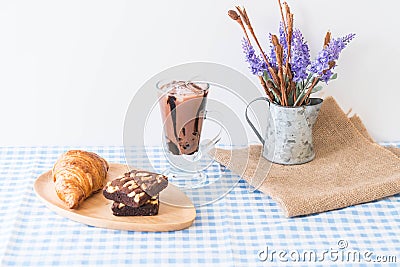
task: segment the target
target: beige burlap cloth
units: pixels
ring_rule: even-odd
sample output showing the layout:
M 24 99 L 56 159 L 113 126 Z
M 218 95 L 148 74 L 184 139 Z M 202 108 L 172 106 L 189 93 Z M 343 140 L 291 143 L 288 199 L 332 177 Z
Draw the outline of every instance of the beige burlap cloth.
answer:
M 215 149 L 214 157 L 217 161 L 235 173 L 240 175 L 250 184 L 271 197 L 280 204 L 286 216 L 291 217 L 316 213 L 332 210 L 367 202 L 400 193 L 400 148 L 384 148 L 375 143 L 369 134 L 358 116 L 348 118 L 332 97 L 328 97 L 324 101 L 317 121 L 313 129 L 313 137 L 316 156 L 314 160 L 305 164 L 288 166 L 272 164 L 261 156 L 261 145 L 252 145 L 246 149 L 227 150 Z

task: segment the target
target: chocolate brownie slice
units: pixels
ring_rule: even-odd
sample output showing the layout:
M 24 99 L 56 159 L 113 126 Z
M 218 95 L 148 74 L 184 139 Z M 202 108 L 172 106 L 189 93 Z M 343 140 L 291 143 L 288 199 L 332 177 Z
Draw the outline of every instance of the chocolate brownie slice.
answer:
M 112 206 L 113 215 L 118 216 L 153 216 L 158 214 L 159 207 L 159 203 L 158 196 L 156 196 L 151 199 L 147 201 L 146 202 L 145 204 L 139 207 L 131 207 L 126 205 L 122 203 L 114 202 Z
M 167 187 L 168 183 L 167 177 L 161 174 L 140 170 L 136 170 L 134 169 L 129 172 L 129 177 L 132 177 L 135 181 L 142 189 L 144 191 L 151 196 L 154 196 Z
M 125 173 L 124 177 L 118 178 L 114 180 L 107 183 L 103 190 L 103 194 L 105 198 L 121 203 L 125 205 L 133 207 L 137 207 L 141 206 L 151 199 L 151 196 L 144 192 L 141 187 L 137 184 L 133 178 L 129 176 L 129 173 Z

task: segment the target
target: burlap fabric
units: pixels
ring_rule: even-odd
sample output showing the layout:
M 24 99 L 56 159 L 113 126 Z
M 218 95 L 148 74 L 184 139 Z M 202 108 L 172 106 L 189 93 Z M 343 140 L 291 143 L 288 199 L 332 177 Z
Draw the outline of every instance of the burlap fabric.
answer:
M 348 118 L 332 97 L 328 97 L 324 101 L 317 121 L 313 129 L 314 147 L 317 155 L 314 160 L 305 164 L 288 166 L 272 164 L 261 156 L 261 145 L 253 145 L 246 149 L 227 150 L 215 149 L 214 157 L 217 161 L 242 177 L 248 182 L 259 190 L 270 196 L 280 204 L 286 216 L 291 217 L 328 211 L 375 200 L 395 194 L 400 193 L 400 149 L 392 148 L 387 149 L 380 146 L 373 141 L 358 116 Z

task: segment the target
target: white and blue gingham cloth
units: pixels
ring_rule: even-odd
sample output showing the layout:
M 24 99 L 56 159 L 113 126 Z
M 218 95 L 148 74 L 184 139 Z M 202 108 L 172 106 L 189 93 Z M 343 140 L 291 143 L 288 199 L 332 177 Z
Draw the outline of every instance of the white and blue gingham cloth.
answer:
M 400 265 L 400 195 L 390 197 L 369 203 L 309 216 L 289 219 L 284 216 L 279 207 L 271 198 L 258 191 L 251 193 L 244 181 L 240 181 L 226 196 L 211 204 L 197 208 L 197 216 L 193 225 L 186 230 L 166 232 L 140 232 L 111 230 L 87 226 L 62 217 L 48 209 L 34 194 L 33 183 L 40 174 L 50 169 L 59 155 L 71 147 L 54 147 L 20 148 L 10 147 L 0 149 L 0 266 L 79 266 L 83 265 L 126 266 L 253 266 L 296 265 L 304 266 L 317 265 L 358 264 L 367 265 L 374 261 L 376 266 L 385 261 L 394 266 Z M 82 149 L 98 153 L 110 162 L 124 163 L 123 147 L 79 147 Z M 353 259 L 344 255 L 357 252 L 359 257 L 361 253 L 368 253 L 367 258 Z M 301 257 L 313 251 L 318 257 Z

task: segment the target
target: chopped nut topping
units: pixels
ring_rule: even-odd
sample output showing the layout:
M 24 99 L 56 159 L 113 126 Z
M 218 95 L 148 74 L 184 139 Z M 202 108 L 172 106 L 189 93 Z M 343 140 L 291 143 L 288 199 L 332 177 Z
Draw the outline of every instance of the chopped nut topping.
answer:
M 133 197 L 137 194 L 135 193 L 137 192 L 133 191 L 130 193 L 126 195 L 129 197 Z
M 140 179 L 144 180 L 148 180 L 152 178 L 151 174 L 150 176 L 144 176 Z
M 124 187 L 128 187 L 128 189 L 132 190 L 138 187 L 138 186 L 135 181 L 132 180 L 127 182 L 122 186 Z
M 153 204 L 158 204 L 158 199 L 154 199 L 156 200 L 149 200 L 148 203 L 152 204 L 155 205 Z
M 136 194 L 134 198 L 134 202 L 139 203 L 139 202 L 141 198 L 145 193 L 143 191 L 142 193 Z
M 149 176 L 149 173 L 145 172 L 138 172 L 137 171 L 136 176 L 140 177 L 145 176 Z
M 111 185 L 107 187 L 106 191 L 109 193 L 113 193 L 119 190 L 119 187 L 117 186 L 111 186 Z

